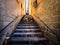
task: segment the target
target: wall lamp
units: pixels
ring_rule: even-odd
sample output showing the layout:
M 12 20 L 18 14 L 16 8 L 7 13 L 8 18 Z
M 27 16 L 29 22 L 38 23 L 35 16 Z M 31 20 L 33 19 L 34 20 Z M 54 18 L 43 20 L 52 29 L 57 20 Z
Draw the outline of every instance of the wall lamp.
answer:
M 21 7 L 22 9 L 22 5 L 21 3 Z
M 36 0 L 33 2 L 33 6 L 36 8 L 37 8 L 37 4 L 38 6 L 37 1 L 38 0 Z
M 20 0 L 16 0 L 17 2 L 18 4 Z

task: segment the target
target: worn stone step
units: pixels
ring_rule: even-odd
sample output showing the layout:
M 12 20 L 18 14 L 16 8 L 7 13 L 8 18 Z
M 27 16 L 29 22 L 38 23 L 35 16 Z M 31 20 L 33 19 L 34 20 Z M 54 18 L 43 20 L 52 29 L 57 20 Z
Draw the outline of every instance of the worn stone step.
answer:
M 40 28 L 38 26 L 17 26 L 17 29 L 33 29 Z
M 22 45 L 26 44 L 30 45 L 28 44 L 39 45 L 48 45 L 48 42 L 46 41 L 16 41 L 18 42 L 14 41 L 14 43 L 12 40 L 10 44 L 24 44 Z
M 16 26 L 19 27 L 39 27 L 37 26 Z
M 9 44 L 12 45 L 34 45 L 32 44 Z
M 14 29 L 17 31 L 36 31 L 41 29 Z
M 46 41 L 47 39 L 43 37 L 44 38 L 36 37 L 13 37 L 12 36 L 11 41 Z
M 23 21 L 18 24 L 24 24 L 22 23 L 27 24 L 36 24 L 36 22 L 34 21 Z
M 12 37 L 44 37 L 42 33 L 39 33 L 39 35 L 37 34 L 13 34 Z
M 10 38 L 10 45 L 47 45 L 47 42 L 48 44 L 46 37 L 45 39 L 44 35 L 41 30 L 38 26 L 34 20 L 30 20 L 28 19 L 28 21 L 24 20 L 25 19 L 25 16 L 17 26 L 16 28 L 12 34 Z M 27 18 L 29 17 L 26 17 Z
M 38 35 L 43 33 L 39 32 L 39 33 L 28 32 L 26 33 L 14 33 L 14 35 L 30 35 L 28 34 L 33 35 L 38 34 Z
M 18 24 L 18 26 L 37 26 L 37 24 Z
M 13 32 L 41 32 L 41 30 L 16 30 Z

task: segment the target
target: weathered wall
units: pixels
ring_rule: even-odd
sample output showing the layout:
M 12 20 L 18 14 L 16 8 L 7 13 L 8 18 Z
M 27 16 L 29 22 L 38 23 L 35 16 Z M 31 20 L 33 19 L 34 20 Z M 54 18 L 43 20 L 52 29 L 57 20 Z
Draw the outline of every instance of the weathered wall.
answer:
M 25 15 L 26 11 L 26 4 L 25 0 L 22 0 L 21 3 L 22 9 L 21 7 L 22 11 L 22 15 Z
M 6 36 L 8 34 L 9 36 L 11 33 L 13 31 L 17 24 L 18 24 L 22 17 L 23 17 L 23 14 L 25 14 L 25 8 L 22 9 L 21 7 L 21 2 L 23 7 L 25 6 L 24 0 L 19 0 L 19 2 L 17 2 L 17 0 L 0 0 L 0 45 L 1 45 Z M 7 26 L 11 21 L 12 23 L 6 28 L 1 32 L 2 29 Z M 22 10 L 23 10 L 23 13 L 22 13 Z M 23 3 L 22 2 L 23 2 Z M 24 6 L 23 5 L 24 5 Z M 23 10 L 24 9 L 24 10 Z M 13 22 L 12 21 L 13 21 Z
M 31 0 L 29 0 L 29 6 L 28 7 L 29 11 L 29 15 L 31 15 Z
M 1 20 L 3 23 L 2 28 L 3 28 L 14 19 L 19 16 L 21 15 L 19 14 L 21 14 L 19 10 L 20 10 L 19 5 L 16 0 L 0 0 L 0 12 Z M 0 29 L 1 29 L 1 28 L 0 27 Z
M 60 6 L 59 5 L 60 5 L 60 0 L 37 0 L 37 8 L 33 7 L 33 3 L 35 0 L 31 0 L 31 5 L 32 7 L 31 7 L 32 8 L 31 11 L 32 11 L 32 15 L 36 22 L 39 24 L 40 27 L 42 28 L 42 29 L 45 32 L 46 35 L 51 40 L 54 42 L 56 41 L 57 42 L 57 38 L 59 38 L 59 35 L 60 35 L 59 31 L 60 32 L 60 21 L 59 20 L 60 19 Z M 48 31 L 47 28 L 46 28 L 45 23 L 50 28 Z M 52 32 L 54 32 L 53 34 Z M 52 29 L 50 30 L 50 29 Z M 42 20 L 42 21 L 41 20 Z M 52 31 L 51 30 L 52 30 Z

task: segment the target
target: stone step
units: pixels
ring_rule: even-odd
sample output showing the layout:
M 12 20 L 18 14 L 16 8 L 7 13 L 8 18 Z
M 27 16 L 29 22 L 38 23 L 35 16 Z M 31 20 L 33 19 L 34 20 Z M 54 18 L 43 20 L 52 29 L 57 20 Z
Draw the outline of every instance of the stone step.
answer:
M 21 23 L 23 22 L 24 23 L 33 23 L 31 22 L 36 23 L 35 21 L 23 21 L 19 23 Z
M 20 41 L 46 41 L 47 39 L 43 37 L 44 38 L 36 37 L 13 37 L 9 40 L 13 41 L 17 41 L 15 42 Z
M 40 27 L 34 26 L 19 26 L 15 29 L 38 29 Z
M 27 44 L 30 45 L 28 44 L 39 45 L 47 45 L 49 43 L 46 41 L 16 41 L 18 42 L 14 41 L 11 41 L 10 45 L 11 44 L 17 44 L 15 45 L 20 44 L 18 45 L 22 44 L 25 45 L 23 44 Z
M 16 30 L 13 32 L 23 32 L 21 33 L 26 32 L 41 32 L 41 30 Z
M 12 45 L 34 45 L 32 44 L 9 44 Z
M 16 26 L 19 27 L 39 27 L 37 26 Z
M 36 31 L 41 29 L 16 29 L 16 31 Z
M 45 39 L 44 35 L 41 30 L 38 26 L 34 20 L 27 20 L 29 21 L 24 20 L 25 16 L 17 26 L 13 33 L 12 34 L 10 38 L 10 45 L 46 45 L 48 42 L 46 38 Z M 28 18 L 28 17 L 27 16 L 27 18 Z
M 28 32 L 26 33 L 12 33 L 15 35 L 33 35 L 38 34 L 38 35 L 43 33 L 39 32 L 39 33 Z
M 42 33 L 38 33 L 40 34 L 13 34 L 12 37 L 44 37 Z
M 18 24 L 18 26 L 37 26 L 37 24 Z

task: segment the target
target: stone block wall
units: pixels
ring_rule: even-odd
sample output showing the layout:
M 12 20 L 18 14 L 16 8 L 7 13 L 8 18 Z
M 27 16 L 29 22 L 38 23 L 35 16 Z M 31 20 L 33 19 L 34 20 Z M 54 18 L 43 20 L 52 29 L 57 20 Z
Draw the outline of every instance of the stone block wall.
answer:
M 0 16 L 1 17 L 0 20 L 1 22 L 0 23 L 1 25 L 0 26 L 2 26 L 2 28 L 0 28 L 1 29 L 4 28 L 5 26 L 8 25 L 12 20 L 14 20 L 16 17 L 20 16 L 22 14 L 20 13 L 21 11 L 19 11 L 19 10 L 22 10 L 20 8 L 19 5 L 16 0 L 0 0 Z M 4 23 L 2 24 L 2 23 Z M 19 9 L 19 10 L 18 9 Z
M 20 21 L 23 16 L 22 14 L 25 14 L 25 12 L 22 13 L 21 4 L 22 3 L 22 6 L 25 5 L 24 1 L 23 0 L 19 0 L 19 2 L 17 2 L 18 0 L 0 0 L 0 45 L 2 45 L 3 42 L 5 39 L 7 35 L 7 34 L 10 35 L 14 29 L 16 28 L 17 25 Z M 5 28 L 2 32 L 1 31 L 3 28 Z M 24 8 L 23 12 L 26 9 Z M 6 27 L 9 24 L 9 26 L 8 27 Z M 22 2 L 23 2 L 23 3 Z M 11 22 L 12 22 L 12 23 Z M 6 28 L 5 27 L 6 27 Z
M 35 0 L 31 0 L 31 7 L 32 9 L 31 9 L 32 14 L 31 15 L 32 15 L 32 17 L 35 19 L 36 22 L 39 24 L 40 27 L 41 27 L 41 29 L 46 33 L 48 33 L 46 34 L 49 39 L 51 39 L 54 42 L 55 41 L 57 42 L 57 40 L 59 40 L 60 37 L 60 20 L 59 19 L 60 19 L 60 6 L 59 5 L 60 5 L 60 0 L 37 0 L 37 8 L 36 8 L 33 6 L 33 3 Z M 45 26 L 45 23 L 50 29 L 47 30 L 46 26 Z M 53 31 L 51 32 L 51 31 Z M 52 32 L 54 32 L 52 33 Z M 42 20 L 42 21 L 41 20 Z M 51 30 L 50 29 L 51 29 Z

